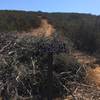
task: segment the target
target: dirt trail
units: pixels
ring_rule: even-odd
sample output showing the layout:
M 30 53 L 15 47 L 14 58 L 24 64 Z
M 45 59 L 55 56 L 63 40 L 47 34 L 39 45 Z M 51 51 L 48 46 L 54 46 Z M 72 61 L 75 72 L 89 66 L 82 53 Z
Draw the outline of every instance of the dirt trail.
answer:
M 48 37 L 53 35 L 51 34 L 53 34 L 55 30 L 51 24 L 50 25 L 46 19 L 42 19 L 41 22 L 41 24 L 39 28 L 35 29 L 34 29 L 31 31 L 32 35 L 37 36 L 42 35 Z
M 28 32 L 23 32 L 19 33 L 18 31 L 17 35 L 19 36 L 28 35 L 36 36 L 40 36 L 51 37 L 55 31 L 55 29 L 52 25 L 47 22 L 49 21 L 45 19 L 41 19 L 41 23 L 40 27 L 39 27 L 35 29 L 31 29 L 30 32 L 26 33 Z
M 84 64 L 88 64 L 86 65 L 90 64 L 88 65 L 95 63 L 97 59 L 95 57 L 87 55 L 87 54 L 77 51 L 75 51 L 72 55 L 76 58 L 79 63 Z

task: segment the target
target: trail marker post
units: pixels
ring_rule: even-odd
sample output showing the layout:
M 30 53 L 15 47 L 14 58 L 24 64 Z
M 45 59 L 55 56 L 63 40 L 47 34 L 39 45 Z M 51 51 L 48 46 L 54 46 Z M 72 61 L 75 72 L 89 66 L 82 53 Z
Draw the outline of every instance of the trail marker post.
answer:
M 52 85 L 53 77 L 53 67 L 52 69 L 53 65 L 53 56 L 54 54 L 65 53 L 67 52 L 66 48 L 66 44 L 64 42 L 60 41 L 55 41 L 48 43 L 44 43 L 39 46 L 40 48 L 40 52 L 45 53 L 43 54 L 47 54 L 48 59 L 47 57 L 48 60 L 47 63 L 48 61 L 48 67 L 47 71 L 48 69 L 47 74 L 47 86 L 48 94 L 47 92 L 48 95 L 47 96 L 48 100 L 52 100 L 53 98 L 52 97 L 53 93 L 52 95 L 53 92 L 52 89 L 53 91 L 52 87 L 53 83 Z

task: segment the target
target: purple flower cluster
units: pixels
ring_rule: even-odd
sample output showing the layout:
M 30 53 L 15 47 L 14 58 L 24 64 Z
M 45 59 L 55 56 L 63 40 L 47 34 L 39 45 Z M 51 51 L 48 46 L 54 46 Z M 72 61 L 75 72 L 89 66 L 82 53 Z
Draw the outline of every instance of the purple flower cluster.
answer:
M 38 45 L 40 52 L 47 53 L 57 53 L 66 52 L 66 48 L 65 43 L 45 43 Z

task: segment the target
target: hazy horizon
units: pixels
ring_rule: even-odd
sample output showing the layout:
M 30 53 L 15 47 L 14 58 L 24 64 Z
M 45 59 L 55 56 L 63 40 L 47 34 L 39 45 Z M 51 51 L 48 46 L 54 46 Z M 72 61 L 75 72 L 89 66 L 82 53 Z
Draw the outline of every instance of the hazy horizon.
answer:
M 63 0 L 60 1 L 56 0 L 49 0 L 51 1 L 43 0 L 34 0 L 36 1 L 32 0 L 4 0 L 0 2 L 0 10 L 16 10 L 31 11 L 35 11 L 50 12 L 59 12 L 74 13 L 86 13 L 96 15 L 100 15 L 100 10 L 99 12 L 100 6 L 100 1 L 98 0 L 83 0 L 85 1 L 77 0 L 76 1 L 70 0 L 71 1 Z

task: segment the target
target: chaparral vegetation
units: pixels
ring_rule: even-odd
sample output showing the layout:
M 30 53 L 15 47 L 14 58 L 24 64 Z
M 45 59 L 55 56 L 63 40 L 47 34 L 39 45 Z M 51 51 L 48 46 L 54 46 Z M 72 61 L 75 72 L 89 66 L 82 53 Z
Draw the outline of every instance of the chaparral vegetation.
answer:
M 93 15 L 89 14 L 69 13 L 51 13 L 37 12 L 15 11 L 10 11 L 2 10 L 0 13 L 0 98 L 4 100 L 99 100 L 100 98 L 100 53 L 100 16 Z M 48 36 L 48 32 L 50 33 Z

